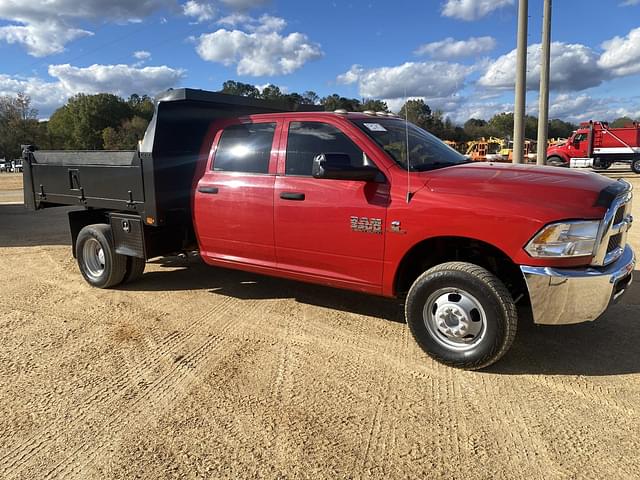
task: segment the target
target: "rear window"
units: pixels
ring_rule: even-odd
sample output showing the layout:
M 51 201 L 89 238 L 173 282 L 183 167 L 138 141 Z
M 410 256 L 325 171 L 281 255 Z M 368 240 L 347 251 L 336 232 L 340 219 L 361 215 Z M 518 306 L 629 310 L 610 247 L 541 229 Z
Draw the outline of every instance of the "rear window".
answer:
M 220 171 L 254 173 L 267 174 L 268 170 L 276 123 L 258 123 L 254 124 L 244 124 L 227 127 L 222 134 L 216 150 L 213 165 L 213 170 Z

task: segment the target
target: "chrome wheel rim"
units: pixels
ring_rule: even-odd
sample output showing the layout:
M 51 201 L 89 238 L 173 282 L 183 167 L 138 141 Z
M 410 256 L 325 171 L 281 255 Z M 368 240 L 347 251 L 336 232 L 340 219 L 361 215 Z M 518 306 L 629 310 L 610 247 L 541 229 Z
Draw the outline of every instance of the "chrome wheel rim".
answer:
M 83 259 L 87 275 L 93 280 L 98 280 L 103 274 L 105 270 L 105 255 L 102 246 L 98 240 L 94 238 L 90 238 L 84 243 L 83 250 Z
M 428 297 L 423 310 L 423 318 L 425 326 L 433 338 L 444 347 L 460 351 L 466 351 L 473 348 L 482 341 L 486 332 L 486 314 L 480 302 L 471 294 L 458 288 L 444 288 L 436 291 Z

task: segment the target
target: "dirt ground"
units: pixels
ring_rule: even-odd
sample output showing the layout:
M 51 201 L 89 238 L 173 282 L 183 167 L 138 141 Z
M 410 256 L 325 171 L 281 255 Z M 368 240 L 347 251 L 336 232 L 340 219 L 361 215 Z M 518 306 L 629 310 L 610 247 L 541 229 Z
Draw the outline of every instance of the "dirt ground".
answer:
M 92 289 L 82 280 L 68 246 L 65 209 L 29 213 L 20 205 L 0 205 L 0 479 L 80 478 L 84 479 L 183 478 L 458 478 L 463 479 L 638 478 L 640 460 L 640 282 L 598 322 L 567 327 L 535 327 L 523 319 L 513 348 L 500 363 L 483 372 L 466 372 L 443 367 L 426 357 L 410 338 L 399 303 L 326 288 L 203 266 L 199 261 L 171 258 L 149 264 L 141 281 L 116 290 Z M 19 175 L 0 174 L 0 190 L 20 189 Z M 640 189 L 640 178 L 622 170 L 608 174 L 627 177 Z M 636 227 L 631 241 L 640 252 L 640 228 Z M 640 219 L 640 201 L 636 201 L 635 217 Z
M 22 174 L 18 173 L 4 173 L 0 172 L 0 203 L 19 203 L 23 202 L 22 181 Z

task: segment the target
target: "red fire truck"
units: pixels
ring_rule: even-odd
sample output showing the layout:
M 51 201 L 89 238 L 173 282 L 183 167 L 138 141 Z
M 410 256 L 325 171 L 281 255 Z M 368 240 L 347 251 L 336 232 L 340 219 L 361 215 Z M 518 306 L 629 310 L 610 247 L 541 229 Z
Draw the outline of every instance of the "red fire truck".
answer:
M 581 124 L 579 129 L 569 138 L 565 144 L 549 147 L 547 151 L 547 164 L 558 166 L 592 166 L 597 169 L 607 169 L 614 163 L 626 163 L 631 165 L 632 170 L 636 173 L 640 173 L 640 123 L 636 122 L 622 128 L 610 128 L 607 122 L 597 122 L 589 121 Z

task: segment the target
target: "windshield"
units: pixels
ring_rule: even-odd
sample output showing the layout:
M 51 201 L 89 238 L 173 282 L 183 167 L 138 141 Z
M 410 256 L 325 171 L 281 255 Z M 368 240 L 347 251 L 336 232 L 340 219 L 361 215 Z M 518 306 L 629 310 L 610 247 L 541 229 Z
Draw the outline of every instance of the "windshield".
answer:
M 423 171 L 465 163 L 469 160 L 434 136 L 410 123 L 395 119 L 384 119 L 372 118 L 363 120 L 354 120 L 355 124 L 385 150 L 394 161 L 403 168 L 407 169 L 407 150 L 409 153 L 410 169 L 414 171 Z

